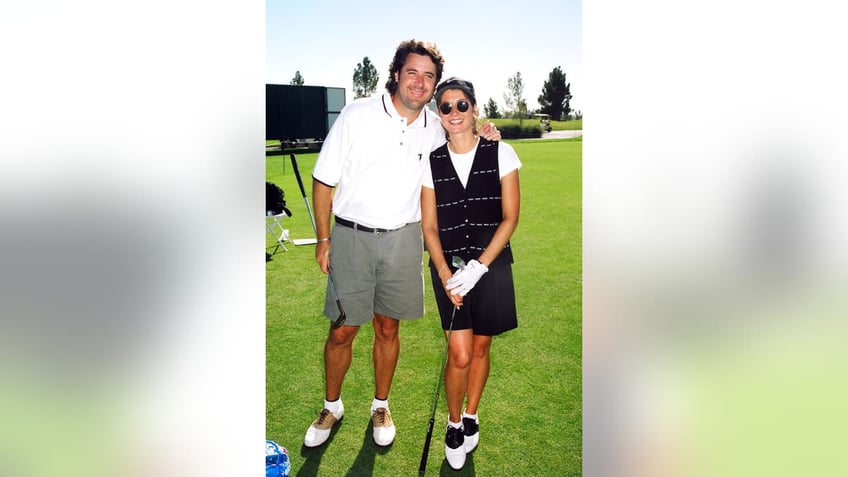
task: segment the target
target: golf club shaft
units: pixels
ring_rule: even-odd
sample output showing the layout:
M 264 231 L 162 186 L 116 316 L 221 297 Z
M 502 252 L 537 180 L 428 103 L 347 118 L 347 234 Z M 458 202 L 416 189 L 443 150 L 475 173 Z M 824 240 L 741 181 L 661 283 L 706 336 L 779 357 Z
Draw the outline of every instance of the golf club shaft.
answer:
M 449 346 L 455 314 L 457 308 L 455 305 L 453 308 L 447 336 L 445 350 L 441 366 L 439 378 L 437 382 L 434 401 L 430 418 L 419 468 L 419 476 L 423 476 L 425 472 L 434 425 L 435 415 L 440 392 L 441 384 L 444 378 L 445 367 L 447 362 Z
M 425 474 L 427 461 L 428 457 L 431 440 L 434 427 L 434 417 L 431 417 L 429 421 L 428 431 L 426 436 L 420 464 L 419 467 L 419 476 L 423 476 Z
M 290 157 L 295 175 L 299 186 L 314 233 L 317 240 L 317 228 L 311 209 L 305 189 L 299 170 L 296 159 L 295 154 L 290 154 Z M 340 313 L 340 317 L 333 324 L 337 327 L 342 325 L 346 318 L 346 315 L 340 301 L 340 299 L 333 280 L 332 273 L 328 270 L 328 275 L 330 290 L 333 295 Z
M 312 214 L 311 209 L 302 179 L 299 170 L 296 159 L 295 154 L 290 154 L 290 157 L 295 175 L 306 206 L 307 212 L 314 232 L 317 239 L 317 228 Z

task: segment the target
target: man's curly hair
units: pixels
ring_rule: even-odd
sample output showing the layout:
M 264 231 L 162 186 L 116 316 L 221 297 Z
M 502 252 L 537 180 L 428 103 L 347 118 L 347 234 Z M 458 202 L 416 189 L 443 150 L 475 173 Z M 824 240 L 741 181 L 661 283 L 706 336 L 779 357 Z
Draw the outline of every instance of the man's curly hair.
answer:
M 389 78 L 385 85 L 386 88 L 390 94 L 394 94 L 399 84 L 395 78 L 395 73 L 399 73 L 404 65 L 409 54 L 412 53 L 430 57 L 436 66 L 436 81 L 437 85 L 442 76 L 444 65 L 444 60 L 438 48 L 435 44 L 430 42 L 418 41 L 413 39 L 401 42 L 397 49 L 389 69 Z

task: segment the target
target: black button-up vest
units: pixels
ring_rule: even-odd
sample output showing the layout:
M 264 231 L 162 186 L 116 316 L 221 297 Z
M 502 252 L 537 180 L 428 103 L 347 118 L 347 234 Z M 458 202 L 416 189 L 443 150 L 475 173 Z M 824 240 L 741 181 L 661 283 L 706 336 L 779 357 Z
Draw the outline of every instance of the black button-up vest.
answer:
M 440 239 L 444 254 L 449 263 L 454 255 L 461 257 L 466 263 L 473 259 L 477 259 L 490 242 L 497 228 L 503 219 L 501 203 L 501 190 L 498 160 L 498 143 L 480 138 L 467 183 L 464 189 L 451 162 L 447 143 L 431 153 L 430 162 L 435 192 Z M 498 256 L 495 261 L 507 260 L 511 264 L 513 259 L 509 242 Z

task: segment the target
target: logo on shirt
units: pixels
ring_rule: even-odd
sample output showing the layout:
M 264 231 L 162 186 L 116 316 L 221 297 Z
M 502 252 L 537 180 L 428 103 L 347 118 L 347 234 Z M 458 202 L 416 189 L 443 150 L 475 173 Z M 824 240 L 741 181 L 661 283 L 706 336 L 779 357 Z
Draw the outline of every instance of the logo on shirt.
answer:
M 420 161 L 422 158 L 422 153 L 418 153 L 418 160 Z

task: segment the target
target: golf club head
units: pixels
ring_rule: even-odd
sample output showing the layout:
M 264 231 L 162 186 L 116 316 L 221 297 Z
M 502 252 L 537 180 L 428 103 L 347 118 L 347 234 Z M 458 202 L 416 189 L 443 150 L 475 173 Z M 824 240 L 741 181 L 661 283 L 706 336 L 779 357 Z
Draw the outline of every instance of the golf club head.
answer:
M 462 258 L 457 256 L 453 256 L 451 262 L 451 263 L 454 268 L 461 269 L 465 268 L 466 264 Z
M 346 315 L 341 305 L 339 300 L 337 300 L 337 305 L 340 311 L 340 315 L 339 316 L 333 323 L 333 328 L 337 328 L 341 327 L 344 323 L 346 319 Z
M 329 287 L 335 299 L 340 314 L 336 321 L 333 322 L 333 328 L 338 328 L 343 325 L 346 319 L 346 314 L 340 300 L 338 293 L 336 289 L 331 270 L 328 274 L 328 279 Z

